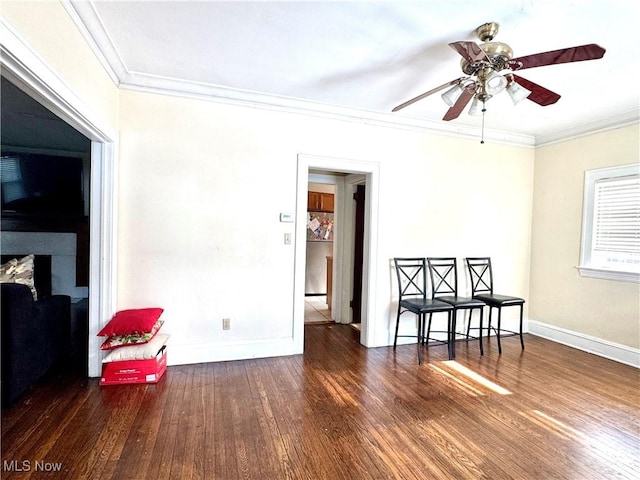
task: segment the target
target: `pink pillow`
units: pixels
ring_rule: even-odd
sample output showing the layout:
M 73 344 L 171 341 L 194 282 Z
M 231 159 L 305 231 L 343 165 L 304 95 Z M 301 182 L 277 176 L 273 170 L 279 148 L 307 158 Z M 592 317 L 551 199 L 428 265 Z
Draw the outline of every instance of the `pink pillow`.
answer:
M 97 335 L 101 336 L 126 335 L 136 333 L 142 334 L 151 332 L 158 319 L 163 312 L 163 308 L 146 308 L 142 309 L 136 309 L 124 310 L 117 312 L 114 316 Z

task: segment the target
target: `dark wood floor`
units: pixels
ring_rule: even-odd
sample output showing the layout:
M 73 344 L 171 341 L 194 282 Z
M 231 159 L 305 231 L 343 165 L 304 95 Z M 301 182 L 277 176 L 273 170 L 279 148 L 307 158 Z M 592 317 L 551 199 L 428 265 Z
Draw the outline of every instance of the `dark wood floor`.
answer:
M 493 340 L 480 358 L 477 343 L 458 343 L 456 362 L 446 362 L 446 346 L 430 347 L 421 366 L 417 366 L 415 346 L 367 349 L 358 344 L 355 331 L 345 325 L 307 325 L 305 354 L 300 356 L 171 367 L 158 385 L 100 387 L 95 379 L 55 378 L 37 388 L 2 416 L 2 478 L 129 479 L 357 479 L 380 478 L 415 479 L 573 479 L 640 478 L 640 378 L 638 370 L 532 336 L 526 336 L 526 351 L 521 351 L 517 337 L 503 339 L 503 356 L 499 356 Z M 54 469 L 59 465 L 61 473 L 36 471 L 36 467 Z

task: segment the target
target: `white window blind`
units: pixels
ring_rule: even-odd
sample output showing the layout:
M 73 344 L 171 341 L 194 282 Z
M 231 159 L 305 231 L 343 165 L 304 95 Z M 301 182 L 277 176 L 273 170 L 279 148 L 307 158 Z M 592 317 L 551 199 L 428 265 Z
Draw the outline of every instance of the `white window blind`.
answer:
M 627 278 L 606 276 L 600 278 L 622 279 L 638 281 L 640 270 L 640 171 L 637 164 L 585 172 L 585 197 L 581 262 L 580 269 L 581 274 L 591 276 L 597 270 L 604 272 L 618 272 L 630 274 Z
M 594 252 L 610 252 L 611 254 L 634 257 L 640 256 L 640 177 L 627 179 L 613 180 L 609 179 L 596 182 L 595 189 L 594 234 Z
M 2 156 L 0 163 L 0 184 L 2 200 L 4 202 L 11 202 L 25 197 L 26 195 L 20 169 L 20 165 L 17 157 L 7 156 Z

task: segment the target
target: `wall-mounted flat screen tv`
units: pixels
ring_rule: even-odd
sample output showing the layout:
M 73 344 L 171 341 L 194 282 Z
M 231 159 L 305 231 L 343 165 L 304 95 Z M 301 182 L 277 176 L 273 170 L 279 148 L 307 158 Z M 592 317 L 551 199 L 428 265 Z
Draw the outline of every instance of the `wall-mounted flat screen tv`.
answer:
M 83 190 L 83 163 L 81 158 L 39 154 L 3 152 L 0 156 L 1 205 L 3 214 L 42 215 L 60 215 L 69 216 L 84 215 Z

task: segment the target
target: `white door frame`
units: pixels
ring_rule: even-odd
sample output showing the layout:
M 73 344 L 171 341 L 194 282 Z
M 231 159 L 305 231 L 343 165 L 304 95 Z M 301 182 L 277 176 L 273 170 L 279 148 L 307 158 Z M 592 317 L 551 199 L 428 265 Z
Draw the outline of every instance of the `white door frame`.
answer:
M 302 353 L 304 346 L 304 324 L 306 241 L 307 192 L 310 169 L 342 173 L 364 175 L 367 187 L 365 206 L 364 260 L 363 271 L 362 316 L 360 342 L 366 346 L 375 346 L 375 338 L 377 259 L 379 163 L 347 159 L 299 154 L 297 168 L 296 228 L 294 258 L 294 293 L 293 338 L 296 351 Z M 338 316 L 337 321 L 344 321 L 343 316 L 350 311 L 348 301 L 344 301 L 344 292 L 351 292 L 351 270 L 343 259 L 346 242 L 342 242 L 342 247 L 337 249 L 334 256 L 335 284 L 334 306 Z M 337 214 L 346 217 L 350 209 L 344 207 L 348 204 L 348 195 L 342 195 L 342 199 L 337 207 Z
M 115 196 L 117 165 L 116 147 L 118 139 L 117 131 L 98 118 L 94 114 L 12 28 L 3 19 L 0 23 L 0 63 L 3 75 L 22 90 L 92 141 L 91 155 L 90 265 L 89 288 L 89 341 L 88 372 L 91 377 L 101 376 L 100 340 L 96 335 L 100 328 L 114 314 L 116 302 L 116 272 L 115 231 L 116 219 Z

